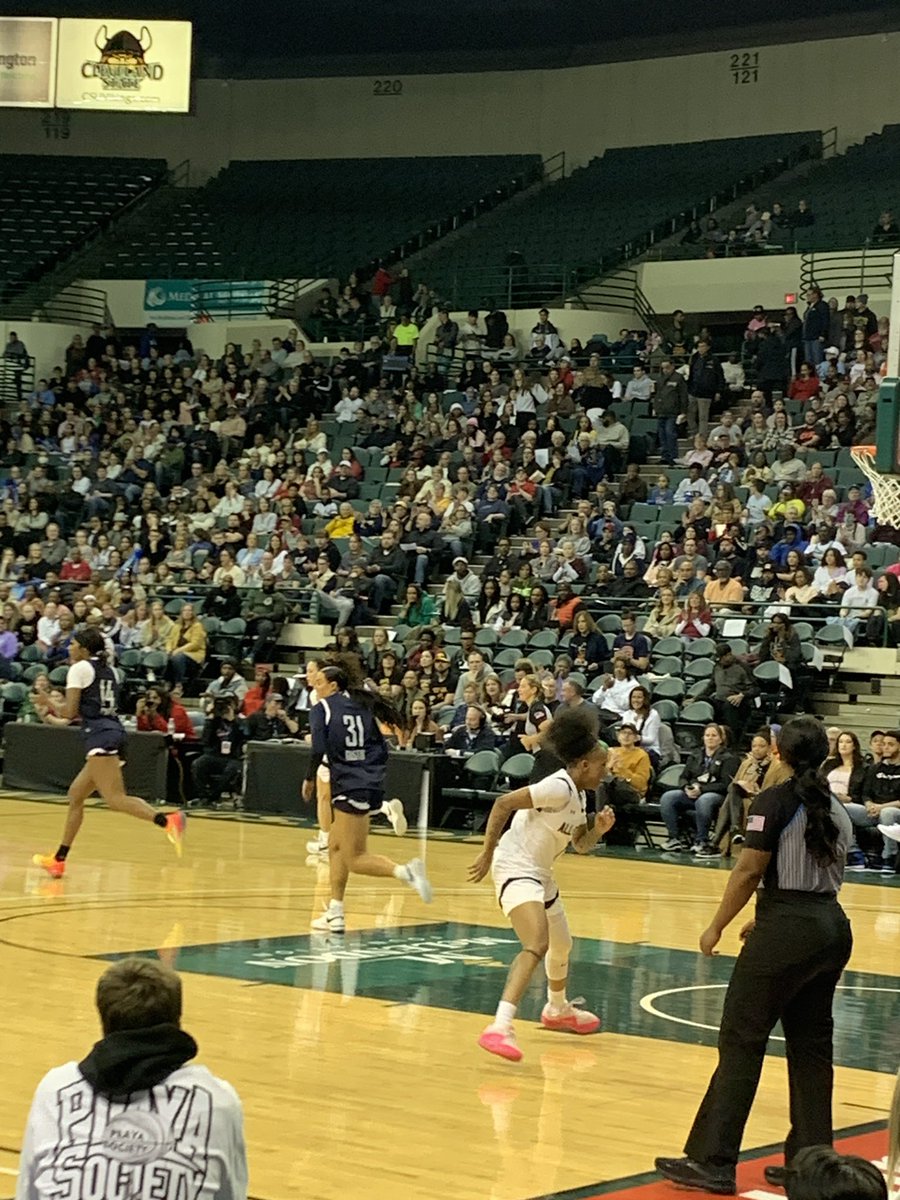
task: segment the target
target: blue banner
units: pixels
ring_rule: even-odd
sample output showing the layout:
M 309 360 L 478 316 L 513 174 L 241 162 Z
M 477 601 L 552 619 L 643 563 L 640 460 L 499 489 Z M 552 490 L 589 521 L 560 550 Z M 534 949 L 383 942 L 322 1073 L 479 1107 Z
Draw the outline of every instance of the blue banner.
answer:
M 193 311 L 193 296 L 197 281 L 184 279 L 149 279 L 145 281 L 144 306 L 145 313 L 149 318 L 156 314 L 166 314 L 190 317 Z

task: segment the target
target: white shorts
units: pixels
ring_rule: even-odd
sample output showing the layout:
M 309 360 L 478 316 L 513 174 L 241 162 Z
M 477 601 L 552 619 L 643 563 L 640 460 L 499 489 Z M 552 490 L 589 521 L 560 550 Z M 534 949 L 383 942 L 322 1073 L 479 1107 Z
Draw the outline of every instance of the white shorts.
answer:
M 323 763 L 317 768 L 316 777 L 319 782 L 330 784 L 331 779 L 329 766 Z
M 542 903 L 548 910 L 559 898 L 559 888 L 553 876 L 530 875 L 513 871 L 498 871 L 493 876 L 494 884 L 498 902 L 503 912 L 507 917 L 516 908 L 525 903 L 533 902 Z

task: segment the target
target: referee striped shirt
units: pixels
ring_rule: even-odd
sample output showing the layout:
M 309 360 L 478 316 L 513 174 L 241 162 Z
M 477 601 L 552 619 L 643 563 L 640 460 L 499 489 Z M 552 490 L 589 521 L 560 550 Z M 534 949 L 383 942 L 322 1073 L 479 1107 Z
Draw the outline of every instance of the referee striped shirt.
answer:
M 833 863 L 826 865 L 818 863 L 807 848 L 805 838 L 808 822 L 807 810 L 797 797 L 793 779 L 761 792 L 753 799 L 747 819 L 746 847 L 771 853 L 771 858 L 761 885 L 763 889 L 774 889 L 835 895 L 841 889 L 847 853 L 852 842 L 852 825 L 843 805 L 832 795 L 831 815 L 838 830 L 837 856 Z

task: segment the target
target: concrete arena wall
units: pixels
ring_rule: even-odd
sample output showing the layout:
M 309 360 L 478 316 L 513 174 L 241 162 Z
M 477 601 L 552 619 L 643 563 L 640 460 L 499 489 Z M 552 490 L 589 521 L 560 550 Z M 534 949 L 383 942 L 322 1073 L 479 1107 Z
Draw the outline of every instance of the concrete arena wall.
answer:
M 735 43 L 733 50 L 551 70 L 403 76 L 401 93 L 376 94 L 376 78 L 369 76 L 283 80 L 197 80 L 190 115 L 144 115 L 81 112 L 49 114 L 36 110 L 0 109 L 0 146 L 5 152 L 163 157 L 173 165 L 190 158 L 193 184 L 201 182 L 232 159 L 514 153 L 540 153 L 546 158 L 564 149 L 570 167 L 581 164 L 610 147 L 680 142 L 837 126 L 839 149 L 894 121 L 900 121 L 900 74 L 896 71 L 900 32 L 760 47 Z M 759 54 L 756 73 L 733 75 L 732 55 Z M 866 80 L 878 79 L 878 87 L 859 86 L 862 64 Z

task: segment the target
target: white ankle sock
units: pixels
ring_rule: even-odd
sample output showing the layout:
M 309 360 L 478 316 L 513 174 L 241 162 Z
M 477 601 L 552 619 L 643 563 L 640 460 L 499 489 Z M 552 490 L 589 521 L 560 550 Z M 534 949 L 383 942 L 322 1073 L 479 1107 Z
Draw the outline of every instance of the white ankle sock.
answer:
M 567 1002 L 565 989 L 557 993 L 548 987 L 548 1001 L 550 1005 L 554 1010 L 558 1011 L 565 1007 Z
M 393 873 L 394 877 L 407 883 L 410 883 L 412 879 L 412 875 L 407 864 L 400 864 L 395 867 Z
M 337 915 L 344 915 L 344 902 L 332 899 L 329 905 L 329 913 Z
M 493 1024 L 498 1028 L 508 1032 L 512 1030 L 517 1005 L 501 1000 L 498 1004 Z
M 320 830 L 318 838 L 320 845 L 329 845 L 329 832 L 327 831 Z

